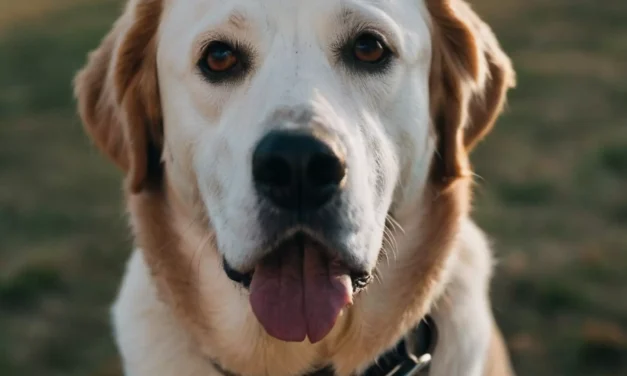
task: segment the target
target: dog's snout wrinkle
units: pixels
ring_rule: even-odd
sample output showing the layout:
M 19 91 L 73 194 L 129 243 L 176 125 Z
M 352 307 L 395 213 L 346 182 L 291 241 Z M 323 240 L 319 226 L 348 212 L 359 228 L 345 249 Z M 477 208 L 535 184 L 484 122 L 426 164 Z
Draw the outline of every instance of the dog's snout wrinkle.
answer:
M 259 194 L 280 208 L 293 211 L 304 210 L 314 210 L 321 207 L 340 191 L 345 180 L 346 174 L 345 157 L 333 146 L 331 142 L 311 131 L 299 129 L 300 130 L 274 130 L 265 135 L 256 146 L 253 155 L 252 167 L 253 181 Z

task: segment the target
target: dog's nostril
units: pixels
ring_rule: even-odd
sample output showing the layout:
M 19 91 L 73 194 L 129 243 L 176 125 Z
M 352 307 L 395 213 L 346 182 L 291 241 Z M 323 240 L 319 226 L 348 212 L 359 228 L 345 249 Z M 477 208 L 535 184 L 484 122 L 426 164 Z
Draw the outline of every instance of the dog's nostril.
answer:
M 257 158 L 253 160 L 253 178 L 256 183 L 276 187 L 288 187 L 292 182 L 292 169 L 289 162 L 281 156 L 274 155 L 270 155 L 264 158 Z
M 336 155 L 322 154 L 315 154 L 309 161 L 306 171 L 308 182 L 314 186 L 322 187 L 339 186 L 345 177 L 346 169 L 344 164 Z

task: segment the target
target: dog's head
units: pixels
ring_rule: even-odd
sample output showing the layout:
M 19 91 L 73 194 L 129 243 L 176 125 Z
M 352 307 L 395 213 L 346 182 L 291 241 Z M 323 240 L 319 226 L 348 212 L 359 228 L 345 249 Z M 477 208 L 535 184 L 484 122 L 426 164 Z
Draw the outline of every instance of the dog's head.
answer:
M 340 311 L 369 280 L 380 256 L 386 225 L 401 210 L 419 210 L 426 186 L 442 191 L 470 175 L 468 152 L 489 130 L 502 106 L 506 89 L 514 80 L 510 64 L 489 29 L 462 0 L 341 1 L 133 0 L 76 80 L 76 92 L 86 129 L 101 149 L 126 172 L 129 191 L 136 195 L 157 189 L 167 182 L 195 216 L 206 218 L 207 231 L 214 233 L 227 276 L 251 288 L 251 306 L 268 332 L 279 339 L 320 341 L 331 328 Z

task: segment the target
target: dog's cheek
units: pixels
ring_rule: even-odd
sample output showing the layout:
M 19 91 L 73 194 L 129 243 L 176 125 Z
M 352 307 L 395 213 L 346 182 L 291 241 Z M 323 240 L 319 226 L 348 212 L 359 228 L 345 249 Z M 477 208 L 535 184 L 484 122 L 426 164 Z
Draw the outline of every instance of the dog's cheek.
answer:
M 195 147 L 196 151 L 193 164 L 198 178 L 197 183 L 201 195 L 203 207 L 213 228 L 220 253 L 227 258 L 231 266 L 240 267 L 246 264 L 261 243 L 262 239 L 256 214 L 258 210 L 250 176 L 250 169 L 246 153 L 232 144 L 238 140 L 231 140 L 227 134 L 209 131 L 205 135 L 200 137 Z
M 221 211 L 221 204 L 223 200 L 225 190 L 224 183 L 220 177 L 219 173 L 222 161 L 218 157 L 216 145 L 219 143 L 213 138 L 205 136 L 199 136 L 193 148 L 194 150 L 193 163 L 188 165 L 188 169 L 193 170 L 197 179 L 194 185 L 196 185 L 200 194 L 202 203 L 206 208 L 212 222 L 216 223 L 220 223 L 220 216 L 216 214 Z
M 198 189 L 196 174 L 194 169 L 190 167 L 193 163 L 193 149 L 183 147 L 179 142 L 170 142 L 166 140 L 161 159 L 165 167 L 165 173 L 168 187 L 173 190 L 176 195 L 178 202 L 193 210 L 200 204 L 200 193 Z
M 371 174 L 371 182 L 374 207 L 376 219 L 377 223 L 382 223 L 390 208 L 395 187 L 399 178 L 399 169 L 400 160 L 397 149 L 394 142 L 388 135 L 382 125 L 373 129 L 368 144 L 369 173 Z
M 378 191 L 380 203 L 376 210 L 376 221 L 374 225 L 376 228 L 371 231 L 371 243 L 373 244 L 372 255 L 375 259 L 379 257 L 381 250 L 387 246 L 387 248 L 394 247 L 394 241 L 390 237 L 392 232 L 396 229 L 392 223 L 388 223 L 388 216 L 392 213 L 394 200 L 394 195 L 399 179 L 399 159 L 389 150 L 381 154 L 380 158 L 380 179 L 382 182 L 379 193 Z
M 360 186 L 361 194 L 357 196 L 362 198 L 360 203 L 364 215 L 359 218 L 360 226 L 360 238 L 368 264 L 373 267 L 376 263 L 384 241 L 384 234 L 387 216 L 393 199 L 393 195 L 399 173 L 399 162 L 392 142 L 381 124 L 372 124 L 368 127 L 368 131 L 365 141 L 365 150 L 363 168 L 364 173 L 367 177 L 367 183 Z

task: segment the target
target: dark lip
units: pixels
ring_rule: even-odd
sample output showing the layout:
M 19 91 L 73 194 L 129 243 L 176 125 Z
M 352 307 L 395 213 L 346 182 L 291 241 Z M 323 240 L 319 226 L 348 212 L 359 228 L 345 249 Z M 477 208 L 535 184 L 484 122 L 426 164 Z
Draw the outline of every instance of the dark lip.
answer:
M 229 279 L 246 289 L 250 287 L 254 273 L 254 269 L 247 272 L 241 272 L 232 267 L 223 256 L 223 270 Z M 355 294 L 363 290 L 372 281 L 373 277 L 371 271 L 350 269 L 350 277 L 352 282 L 353 292 Z M 324 249 L 328 249 L 324 245 L 314 239 L 310 236 L 302 232 L 297 232 L 297 233 L 286 239 L 274 248 L 277 249 L 284 243 L 290 241 L 294 241 L 294 237 L 306 239 L 309 241 L 313 241 L 321 245 Z M 274 252 L 271 252 L 264 257 L 269 257 Z
M 223 258 L 223 269 L 228 278 L 245 288 L 248 289 L 250 286 L 254 272 L 255 271 L 251 271 L 247 273 L 243 273 L 236 270 L 230 266 L 225 258 Z

